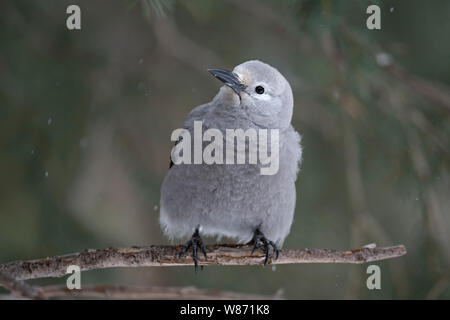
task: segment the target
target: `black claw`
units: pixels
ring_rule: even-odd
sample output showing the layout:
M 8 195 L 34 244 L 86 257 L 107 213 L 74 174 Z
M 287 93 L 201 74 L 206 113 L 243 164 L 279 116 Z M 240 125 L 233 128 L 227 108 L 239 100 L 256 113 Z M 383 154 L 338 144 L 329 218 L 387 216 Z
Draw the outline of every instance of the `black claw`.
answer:
M 264 250 L 265 256 L 264 265 L 267 265 L 269 259 L 270 253 L 270 247 L 274 248 L 273 249 L 273 253 L 272 256 L 275 255 L 274 260 L 278 259 L 279 254 L 279 250 L 276 245 L 273 241 L 267 239 L 262 232 L 258 229 L 256 229 L 254 235 L 253 240 L 253 244 L 252 255 L 257 248 L 262 246 Z
M 197 229 L 196 229 L 190 240 L 185 243 L 179 253 L 178 256 L 180 259 L 191 247 L 192 249 L 192 256 L 194 263 L 194 270 L 195 274 L 197 274 L 198 268 L 198 248 L 201 248 L 200 249 L 203 254 L 205 258 L 206 261 L 207 259 L 206 249 L 201 238 L 199 234 L 199 230 Z M 202 268 L 203 270 L 203 265 Z
M 204 256 L 205 260 L 207 260 L 207 258 L 206 247 L 204 245 L 202 240 L 200 238 L 199 242 L 200 248 Z
M 253 248 L 251 254 L 253 254 L 258 247 L 259 243 L 259 241 L 255 239 L 255 236 L 253 241 L 254 243 Z
M 192 245 L 193 241 L 191 240 L 190 240 L 184 244 L 178 255 L 179 258 L 183 258 L 182 257 L 189 249 Z
M 194 263 L 194 270 L 196 274 L 198 270 L 198 261 L 197 246 L 196 242 L 193 242 L 192 249 L 192 256 Z

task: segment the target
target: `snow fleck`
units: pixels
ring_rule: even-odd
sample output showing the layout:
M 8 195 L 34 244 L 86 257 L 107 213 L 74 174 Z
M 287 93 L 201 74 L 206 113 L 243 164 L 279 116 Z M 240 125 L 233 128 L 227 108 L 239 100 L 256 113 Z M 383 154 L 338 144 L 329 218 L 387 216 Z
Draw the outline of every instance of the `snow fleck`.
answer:
M 52 118 L 50 117 L 47 122 L 48 125 L 51 125 L 52 121 Z
M 272 271 L 275 272 L 276 270 L 276 265 L 273 265 L 272 267 Z
M 394 12 L 394 7 L 391 7 L 390 10 L 391 13 Z
M 47 170 L 45 173 L 45 176 L 47 179 L 49 174 Z
M 158 209 L 158 205 L 155 205 L 153 208 L 154 211 L 156 212 Z
M 139 64 L 143 64 L 144 60 L 142 57 L 140 60 L 139 58 Z
M 378 53 L 377 53 L 375 57 L 376 63 L 381 66 L 384 67 L 391 65 L 392 61 L 392 60 L 391 56 L 388 53 L 382 52 Z

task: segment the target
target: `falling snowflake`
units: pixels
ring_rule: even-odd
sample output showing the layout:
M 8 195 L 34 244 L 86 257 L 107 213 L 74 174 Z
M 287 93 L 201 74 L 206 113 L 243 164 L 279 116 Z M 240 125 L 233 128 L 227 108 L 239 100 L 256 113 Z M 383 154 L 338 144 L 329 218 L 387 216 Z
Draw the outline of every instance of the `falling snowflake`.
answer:
M 375 59 L 378 65 L 385 67 L 391 65 L 392 61 L 392 60 L 391 56 L 388 53 L 382 52 L 376 54 Z

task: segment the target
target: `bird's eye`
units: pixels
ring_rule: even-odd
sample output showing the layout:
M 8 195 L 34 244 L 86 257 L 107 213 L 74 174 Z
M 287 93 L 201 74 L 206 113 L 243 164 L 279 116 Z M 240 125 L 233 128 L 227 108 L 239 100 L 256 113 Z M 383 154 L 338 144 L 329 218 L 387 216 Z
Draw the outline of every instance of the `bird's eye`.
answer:
M 255 92 L 259 94 L 263 94 L 265 91 L 265 90 L 262 86 L 258 86 L 255 88 Z

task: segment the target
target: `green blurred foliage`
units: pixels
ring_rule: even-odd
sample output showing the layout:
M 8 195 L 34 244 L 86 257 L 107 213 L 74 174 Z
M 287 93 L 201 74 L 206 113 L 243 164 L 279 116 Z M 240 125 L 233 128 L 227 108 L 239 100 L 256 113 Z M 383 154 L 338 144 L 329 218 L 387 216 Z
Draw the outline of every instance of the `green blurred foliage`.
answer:
M 246 60 L 259 59 L 277 67 L 291 83 L 295 98 L 293 126 L 303 134 L 304 159 L 297 186 L 298 196 L 295 220 L 285 247 L 329 247 L 345 249 L 374 242 L 381 246 L 404 243 L 409 251 L 405 257 L 379 263 L 382 269 L 382 291 L 366 290 L 366 267 L 334 264 L 255 267 L 207 267 L 197 277 L 187 268 L 94 271 L 83 274 L 83 282 L 181 286 L 185 285 L 271 295 L 282 289 L 286 298 L 411 298 L 449 298 L 450 232 L 449 118 L 450 54 L 450 1 L 349 1 L 345 0 L 229 1 L 186 0 L 76 1 L 17 0 L 0 2 L 0 155 L 0 262 L 49 256 L 82 250 L 88 247 L 122 246 L 167 243 L 158 226 L 159 187 L 168 168 L 171 130 L 181 127 L 186 114 L 195 106 L 210 100 L 219 86 L 205 70 L 211 67 L 230 68 Z M 82 31 L 68 31 L 65 25 L 67 5 L 78 3 L 82 11 Z M 366 9 L 369 4 L 381 5 L 382 30 L 368 30 Z M 46 279 L 35 283 L 61 283 L 62 279 Z

